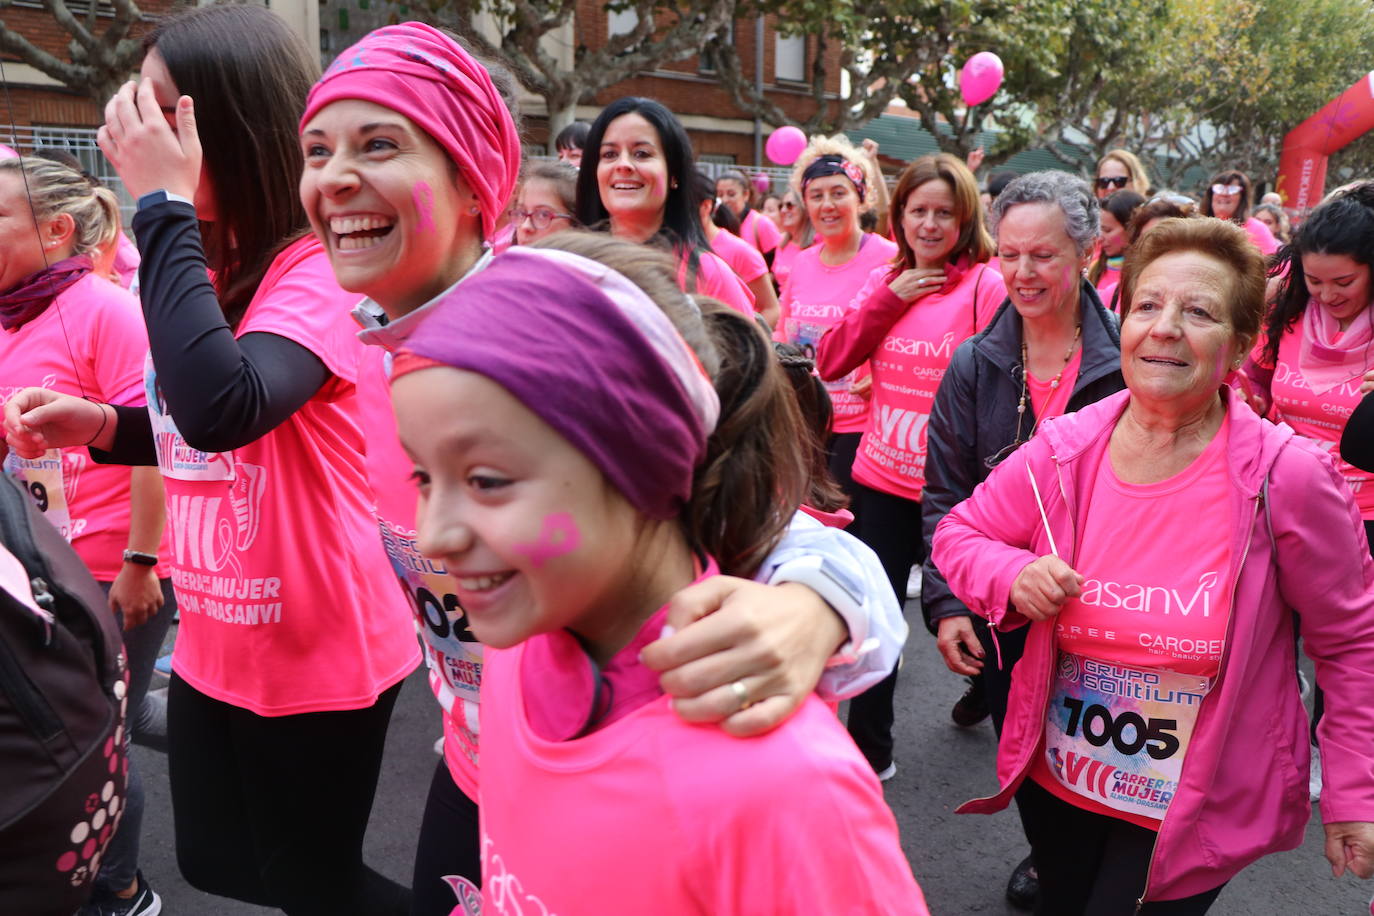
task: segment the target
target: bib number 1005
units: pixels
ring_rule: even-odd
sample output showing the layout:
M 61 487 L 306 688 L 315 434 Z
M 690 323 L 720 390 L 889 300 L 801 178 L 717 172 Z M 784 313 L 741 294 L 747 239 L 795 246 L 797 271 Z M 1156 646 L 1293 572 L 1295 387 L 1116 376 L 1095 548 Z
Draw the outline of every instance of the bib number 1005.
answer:
M 1069 712 L 1069 719 L 1065 732 L 1068 737 L 1076 737 L 1081 727 L 1084 739 L 1093 747 L 1104 747 L 1109 741 L 1119 753 L 1125 756 L 1132 756 L 1144 749 L 1153 759 L 1162 760 L 1170 758 L 1178 751 L 1180 744 L 1178 737 L 1172 733 L 1177 727 L 1177 719 L 1151 718 L 1147 721 L 1135 712 L 1124 712 L 1114 718 L 1109 709 L 1099 704 L 1088 705 L 1085 710 L 1083 700 L 1065 696 L 1062 703 Z

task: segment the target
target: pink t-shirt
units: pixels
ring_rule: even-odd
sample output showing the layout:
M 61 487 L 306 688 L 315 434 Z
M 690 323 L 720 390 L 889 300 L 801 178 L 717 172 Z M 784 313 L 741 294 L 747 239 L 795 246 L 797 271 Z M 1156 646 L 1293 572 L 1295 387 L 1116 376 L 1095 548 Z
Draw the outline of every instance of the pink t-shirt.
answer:
M 792 240 L 776 249 L 772 266 L 772 271 L 779 289 L 785 288 L 796 258 L 803 249 Z
M 455 784 L 476 801 L 478 788 L 479 706 L 483 648 L 468 628 L 466 616 L 455 593 L 453 583 L 442 563 L 422 556 L 416 546 L 416 486 L 410 479 L 414 464 L 401 447 L 390 397 L 390 354 L 380 347 L 365 347 L 356 391 L 363 426 L 368 432 L 365 457 L 367 477 L 374 498 L 373 509 L 392 571 L 407 595 L 426 656 L 429 683 L 443 711 L 444 759 Z
M 1265 255 L 1271 255 L 1279 249 L 1279 243 L 1267 225 L 1254 217 L 1249 217 L 1244 224 L 1244 228 L 1247 233 Z
M 871 488 L 918 502 L 923 491 L 927 424 L 938 386 L 958 345 L 984 328 L 1007 296 L 1002 276 L 980 264 L 966 270 L 950 264 L 945 286 L 913 303 L 892 327 L 870 359 L 874 382 L 871 413 L 853 465 L 853 479 Z M 862 303 L 887 283 L 888 269 L 874 269 L 856 301 Z
M 58 295 L 46 311 L 14 331 L 0 331 L 0 404 L 22 387 L 37 386 L 109 403 L 137 406 L 143 404 L 142 367 L 148 344 L 143 318 L 137 299 L 112 282 L 90 272 Z M 130 518 L 130 468 L 93 462 L 86 447 L 51 449 L 42 458 L 30 461 L 10 454 L 4 469 L 21 480 L 47 518 L 64 534 L 98 581 L 111 582 L 119 575 L 128 541 Z M 166 556 L 166 535 L 159 555 Z
M 662 695 L 586 737 L 560 742 L 544 740 L 529 726 L 524 690 L 540 682 L 536 672 L 521 678 L 525 645 L 506 650 L 488 649 L 483 708 L 482 895 L 461 886 L 458 912 L 500 916 L 537 913 L 596 913 L 600 916 L 854 913 L 875 914 L 927 914 L 925 903 L 900 846 L 896 824 L 875 777 L 832 712 L 813 696 L 779 728 L 760 737 L 737 740 L 719 729 L 685 724 Z
M 1078 346 L 1065 366 L 1057 386 L 1053 386 L 1054 378 L 1041 380 L 1028 371 L 1027 376 L 1028 393 L 1037 423 L 1064 413 L 1081 365 L 1082 347 Z
M 773 222 L 762 215 L 756 210 L 750 209 L 742 221 L 739 237 L 754 247 L 762 254 L 775 250 L 780 239 L 781 232 Z
M 723 259 L 746 284 L 766 275 L 768 271 L 768 267 L 761 253 L 742 239 L 724 230 L 719 230 L 710 242 L 713 252 Z
M 775 338 L 801 347 L 810 356 L 814 356 L 816 344 L 826 331 L 848 312 L 858 307 L 857 296 L 872 272 L 887 265 L 897 254 L 897 245 L 875 234 L 864 234 L 858 253 L 845 264 L 834 266 L 823 263 L 820 256 L 823 246 L 818 243 L 798 254 L 793 262 L 791 273 L 780 297 L 780 318 Z M 838 433 L 861 432 L 866 425 L 869 408 L 869 401 L 849 392 L 851 385 L 868 371 L 861 369 L 825 384 L 834 408 L 833 432 Z
M 118 236 L 116 255 L 112 266 L 119 279 L 119 285 L 125 289 L 130 289 L 138 274 L 138 269 L 141 262 L 141 257 L 136 245 L 121 231 Z
M 1067 601 L 1054 623 L 1063 660 L 1057 674 L 1070 673 L 1076 692 L 1064 696 L 1052 690 L 1047 736 L 1064 779 L 1055 778 L 1047 754 L 1037 754 L 1030 776 L 1049 791 L 1079 807 L 1156 829 L 1175 786 L 1150 768 L 1163 765 L 1181 766 L 1199 703 L 1221 663 L 1231 600 L 1231 558 L 1227 452 L 1228 424 L 1224 425 L 1192 465 L 1170 478 L 1153 484 L 1131 484 L 1118 479 L 1105 452 L 1086 509 L 1075 567 L 1086 579 L 1079 597 Z M 1131 752 L 1105 762 L 1115 773 L 1086 761 L 1103 758 L 1092 745 L 1110 754 L 1114 747 Z M 1197 525 L 1199 507 L 1225 515 Z M 1168 754 L 1171 737 L 1179 746 Z M 1075 791 L 1064 784 L 1065 779 L 1082 790 Z
M 680 256 L 678 267 L 678 285 L 686 291 L 714 298 L 750 317 L 754 316 L 754 296 L 742 280 L 725 261 L 711 251 L 699 251 L 694 285 L 688 275 L 688 259 Z
M 322 247 L 312 235 L 291 245 L 271 265 L 237 330 L 238 336 L 261 331 L 290 339 L 317 355 L 334 376 L 297 412 L 259 440 L 227 453 L 204 453 L 189 446 L 177 432 L 150 367 L 145 383 L 160 463 L 167 486 L 174 580 L 182 622 L 173 657 L 173 669 L 199 692 L 264 716 L 364 708 L 413 669 L 420 659 L 410 615 L 377 536 L 363 465 L 363 436 L 355 390 L 361 350 L 348 309 L 358 297 L 339 288 Z
M 1363 371 L 1353 372 L 1349 378 L 1319 393 L 1304 375 L 1298 363 L 1305 323 L 1301 319 L 1281 338 L 1278 359 L 1270 386 L 1274 416 L 1291 426 L 1297 433 L 1310 439 L 1331 455 L 1339 471 L 1350 486 L 1362 519 L 1374 521 L 1374 475 L 1356 468 L 1342 460 L 1339 450 L 1340 439 L 1350 415 L 1362 399 L 1359 389 L 1362 382 Z

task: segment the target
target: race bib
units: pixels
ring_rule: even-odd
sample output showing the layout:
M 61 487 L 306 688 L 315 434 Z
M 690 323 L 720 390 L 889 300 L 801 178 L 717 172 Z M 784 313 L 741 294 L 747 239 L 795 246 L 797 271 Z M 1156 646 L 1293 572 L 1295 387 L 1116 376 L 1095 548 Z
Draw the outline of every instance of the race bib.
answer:
M 150 354 L 145 360 L 144 378 L 147 407 L 151 421 L 159 467 L 164 477 L 189 481 L 224 481 L 235 479 L 233 453 L 206 452 L 190 447 L 181 436 L 156 380 L 155 370 Z
M 787 320 L 786 335 L 791 342 L 803 351 L 807 358 L 815 360 L 818 342 L 828 329 L 827 326 L 793 318 Z M 849 392 L 854 379 L 855 373 L 851 371 L 839 379 L 823 382 L 833 401 L 837 399 L 858 398 Z
M 4 462 L 4 470 L 20 482 L 37 507 L 69 542 L 73 536 L 72 525 L 67 494 L 64 482 L 62 453 L 57 449 L 50 449 L 37 459 L 24 459 L 11 452 Z
M 1182 767 L 1202 700 L 1211 688 L 1211 679 L 1154 668 L 1135 668 L 1061 652 L 1046 719 L 1045 761 L 1054 778 L 1069 791 L 1121 812 L 1161 820 L 1177 790 Z

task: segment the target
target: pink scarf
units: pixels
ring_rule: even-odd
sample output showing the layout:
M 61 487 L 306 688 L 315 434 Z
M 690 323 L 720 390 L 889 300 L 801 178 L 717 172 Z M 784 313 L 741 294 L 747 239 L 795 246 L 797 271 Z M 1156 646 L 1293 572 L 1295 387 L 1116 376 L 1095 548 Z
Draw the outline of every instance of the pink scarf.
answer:
M 1317 394 L 1323 394 L 1341 384 L 1361 377 L 1370 366 L 1370 347 L 1374 340 L 1374 325 L 1369 307 L 1362 311 L 1344 332 L 1340 332 L 1337 320 L 1316 301 L 1312 299 L 1303 313 L 1299 355 L 1299 369 L 1308 386 Z M 1339 334 L 1339 342 L 1333 342 Z
M 6 331 L 14 331 L 41 315 L 58 295 L 92 270 L 92 262 L 87 256 L 75 256 L 57 262 L 42 270 L 23 278 L 11 289 L 0 295 L 0 324 Z

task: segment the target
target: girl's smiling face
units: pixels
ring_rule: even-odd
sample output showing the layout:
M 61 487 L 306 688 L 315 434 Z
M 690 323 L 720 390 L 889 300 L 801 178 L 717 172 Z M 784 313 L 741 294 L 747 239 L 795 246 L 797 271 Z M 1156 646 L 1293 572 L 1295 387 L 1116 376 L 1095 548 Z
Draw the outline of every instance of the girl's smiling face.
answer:
M 300 183 L 300 197 L 314 231 L 323 242 L 341 287 L 373 298 L 392 318 L 415 309 L 457 281 L 480 251 L 481 231 L 475 196 L 441 146 L 409 118 L 383 106 L 368 101 L 345 99 L 324 106 L 305 127 L 300 138 L 305 161 Z
M 620 221 L 654 225 L 654 232 L 661 224 L 670 182 L 660 136 L 652 124 L 638 113 L 630 112 L 614 119 L 607 125 L 598 154 L 596 173 L 601 200 L 613 223 Z
M 1371 270 L 1369 266 L 1356 261 L 1350 255 L 1309 252 L 1301 254 L 1301 265 L 1308 291 L 1313 300 L 1344 327 L 1368 307 L 1371 299 Z
M 417 511 L 417 546 L 423 554 L 443 562 L 456 583 L 456 592 L 475 635 L 485 644 L 505 649 L 539 633 L 568 627 L 594 646 L 628 640 L 638 628 L 643 600 L 635 584 L 643 582 L 641 539 L 652 525 L 610 484 L 590 460 L 500 385 L 477 373 L 438 366 L 399 376 L 391 387 L 401 440 L 416 463 L 420 495 Z

